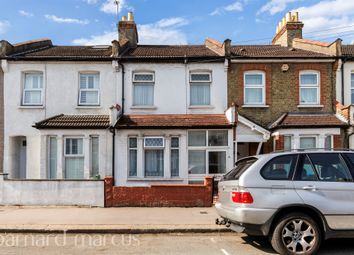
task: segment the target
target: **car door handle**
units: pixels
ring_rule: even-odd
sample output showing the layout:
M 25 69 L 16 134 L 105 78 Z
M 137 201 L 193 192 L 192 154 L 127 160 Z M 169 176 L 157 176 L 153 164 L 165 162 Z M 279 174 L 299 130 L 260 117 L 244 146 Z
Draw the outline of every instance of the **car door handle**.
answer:
M 317 190 L 316 186 L 312 185 L 307 185 L 309 186 L 305 186 L 304 185 L 303 190 L 313 191 L 316 191 Z

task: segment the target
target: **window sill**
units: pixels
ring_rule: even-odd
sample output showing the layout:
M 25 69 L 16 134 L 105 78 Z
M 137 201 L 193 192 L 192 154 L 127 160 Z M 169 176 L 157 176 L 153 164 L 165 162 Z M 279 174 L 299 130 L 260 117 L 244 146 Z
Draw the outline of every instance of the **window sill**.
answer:
M 102 109 L 102 106 L 98 105 L 80 105 L 75 107 L 77 108 L 75 109 Z
M 155 106 L 131 106 L 130 109 L 135 110 L 155 110 L 158 108 Z
M 177 181 L 181 181 L 185 180 L 179 177 L 174 178 L 170 178 L 156 177 L 157 178 L 149 177 L 145 178 L 137 177 L 130 177 L 126 179 L 128 180 L 126 181 L 174 181 L 179 182 Z
M 254 105 L 251 104 L 247 105 L 242 105 L 242 108 L 269 108 L 269 105 Z
M 323 105 L 297 105 L 298 108 L 322 108 L 325 106 Z
M 198 105 L 200 106 L 196 105 L 191 106 L 187 107 L 190 109 L 214 109 L 215 107 L 211 105 Z
M 24 105 L 20 105 L 19 107 L 18 105 L 18 109 L 43 109 L 46 107 L 42 105 L 34 106 L 36 105 L 27 105 L 29 106 Z

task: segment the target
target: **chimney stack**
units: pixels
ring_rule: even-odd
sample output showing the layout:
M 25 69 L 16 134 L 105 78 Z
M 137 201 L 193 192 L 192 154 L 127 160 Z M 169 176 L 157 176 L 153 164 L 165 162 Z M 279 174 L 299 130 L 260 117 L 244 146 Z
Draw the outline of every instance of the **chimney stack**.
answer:
M 134 20 L 134 16 L 132 12 L 128 12 L 128 17 L 124 16 L 122 17 L 122 21 L 120 21 L 118 25 L 119 35 L 119 41 L 121 45 L 123 45 L 123 43 L 126 39 L 129 43 L 129 47 L 134 48 L 136 48 L 138 43 L 138 37 L 137 28 L 136 24 Z
M 292 47 L 293 41 L 293 39 L 298 38 L 302 39 L 302 29 L 304 25 L 299 19 L 299 15 L 298 12 L 292 13 L 293 12 L 288 12 L 278 24 L 276 28 L 276 34 L 272 41 L 273 46 L 274 45 L 279 45 L 287 47 Z

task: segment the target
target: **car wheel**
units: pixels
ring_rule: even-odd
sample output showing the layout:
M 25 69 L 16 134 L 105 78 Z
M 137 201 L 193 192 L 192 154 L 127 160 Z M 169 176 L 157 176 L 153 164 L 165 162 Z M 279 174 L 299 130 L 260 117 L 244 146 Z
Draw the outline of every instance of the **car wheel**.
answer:
M 279 219 L 275 227 L 271 237 L 271 242 L 272 246 L 275 250 L 281 254 L 298 255 L 302 255 L 315 254 L 320 247 L 321 239 L 321 233 L 319 229 L 318 225 L 312 218 L 305 214 L 301 213 L 292 213 L 286 215 Z

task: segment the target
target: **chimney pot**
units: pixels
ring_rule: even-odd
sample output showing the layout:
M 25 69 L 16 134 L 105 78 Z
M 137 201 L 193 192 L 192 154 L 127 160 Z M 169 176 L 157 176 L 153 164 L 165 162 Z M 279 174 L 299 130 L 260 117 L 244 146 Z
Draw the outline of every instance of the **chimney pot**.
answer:
M 133 12 L 129 11 L 131 12 L 128 12 L 128 21 L 134 21 L 134 17 Z
M 122 18 L 122 22 L 123 20 L 124 22 L 127 21 L 127 17 L 125 16 L 123 16 Z
M 291 12 L 288 12 L 286 18 L 287 22 L 291 22 L 291 16 L 292 16 Z
M 295 22 L 299 22 L 299 12 L 295 12 Z

